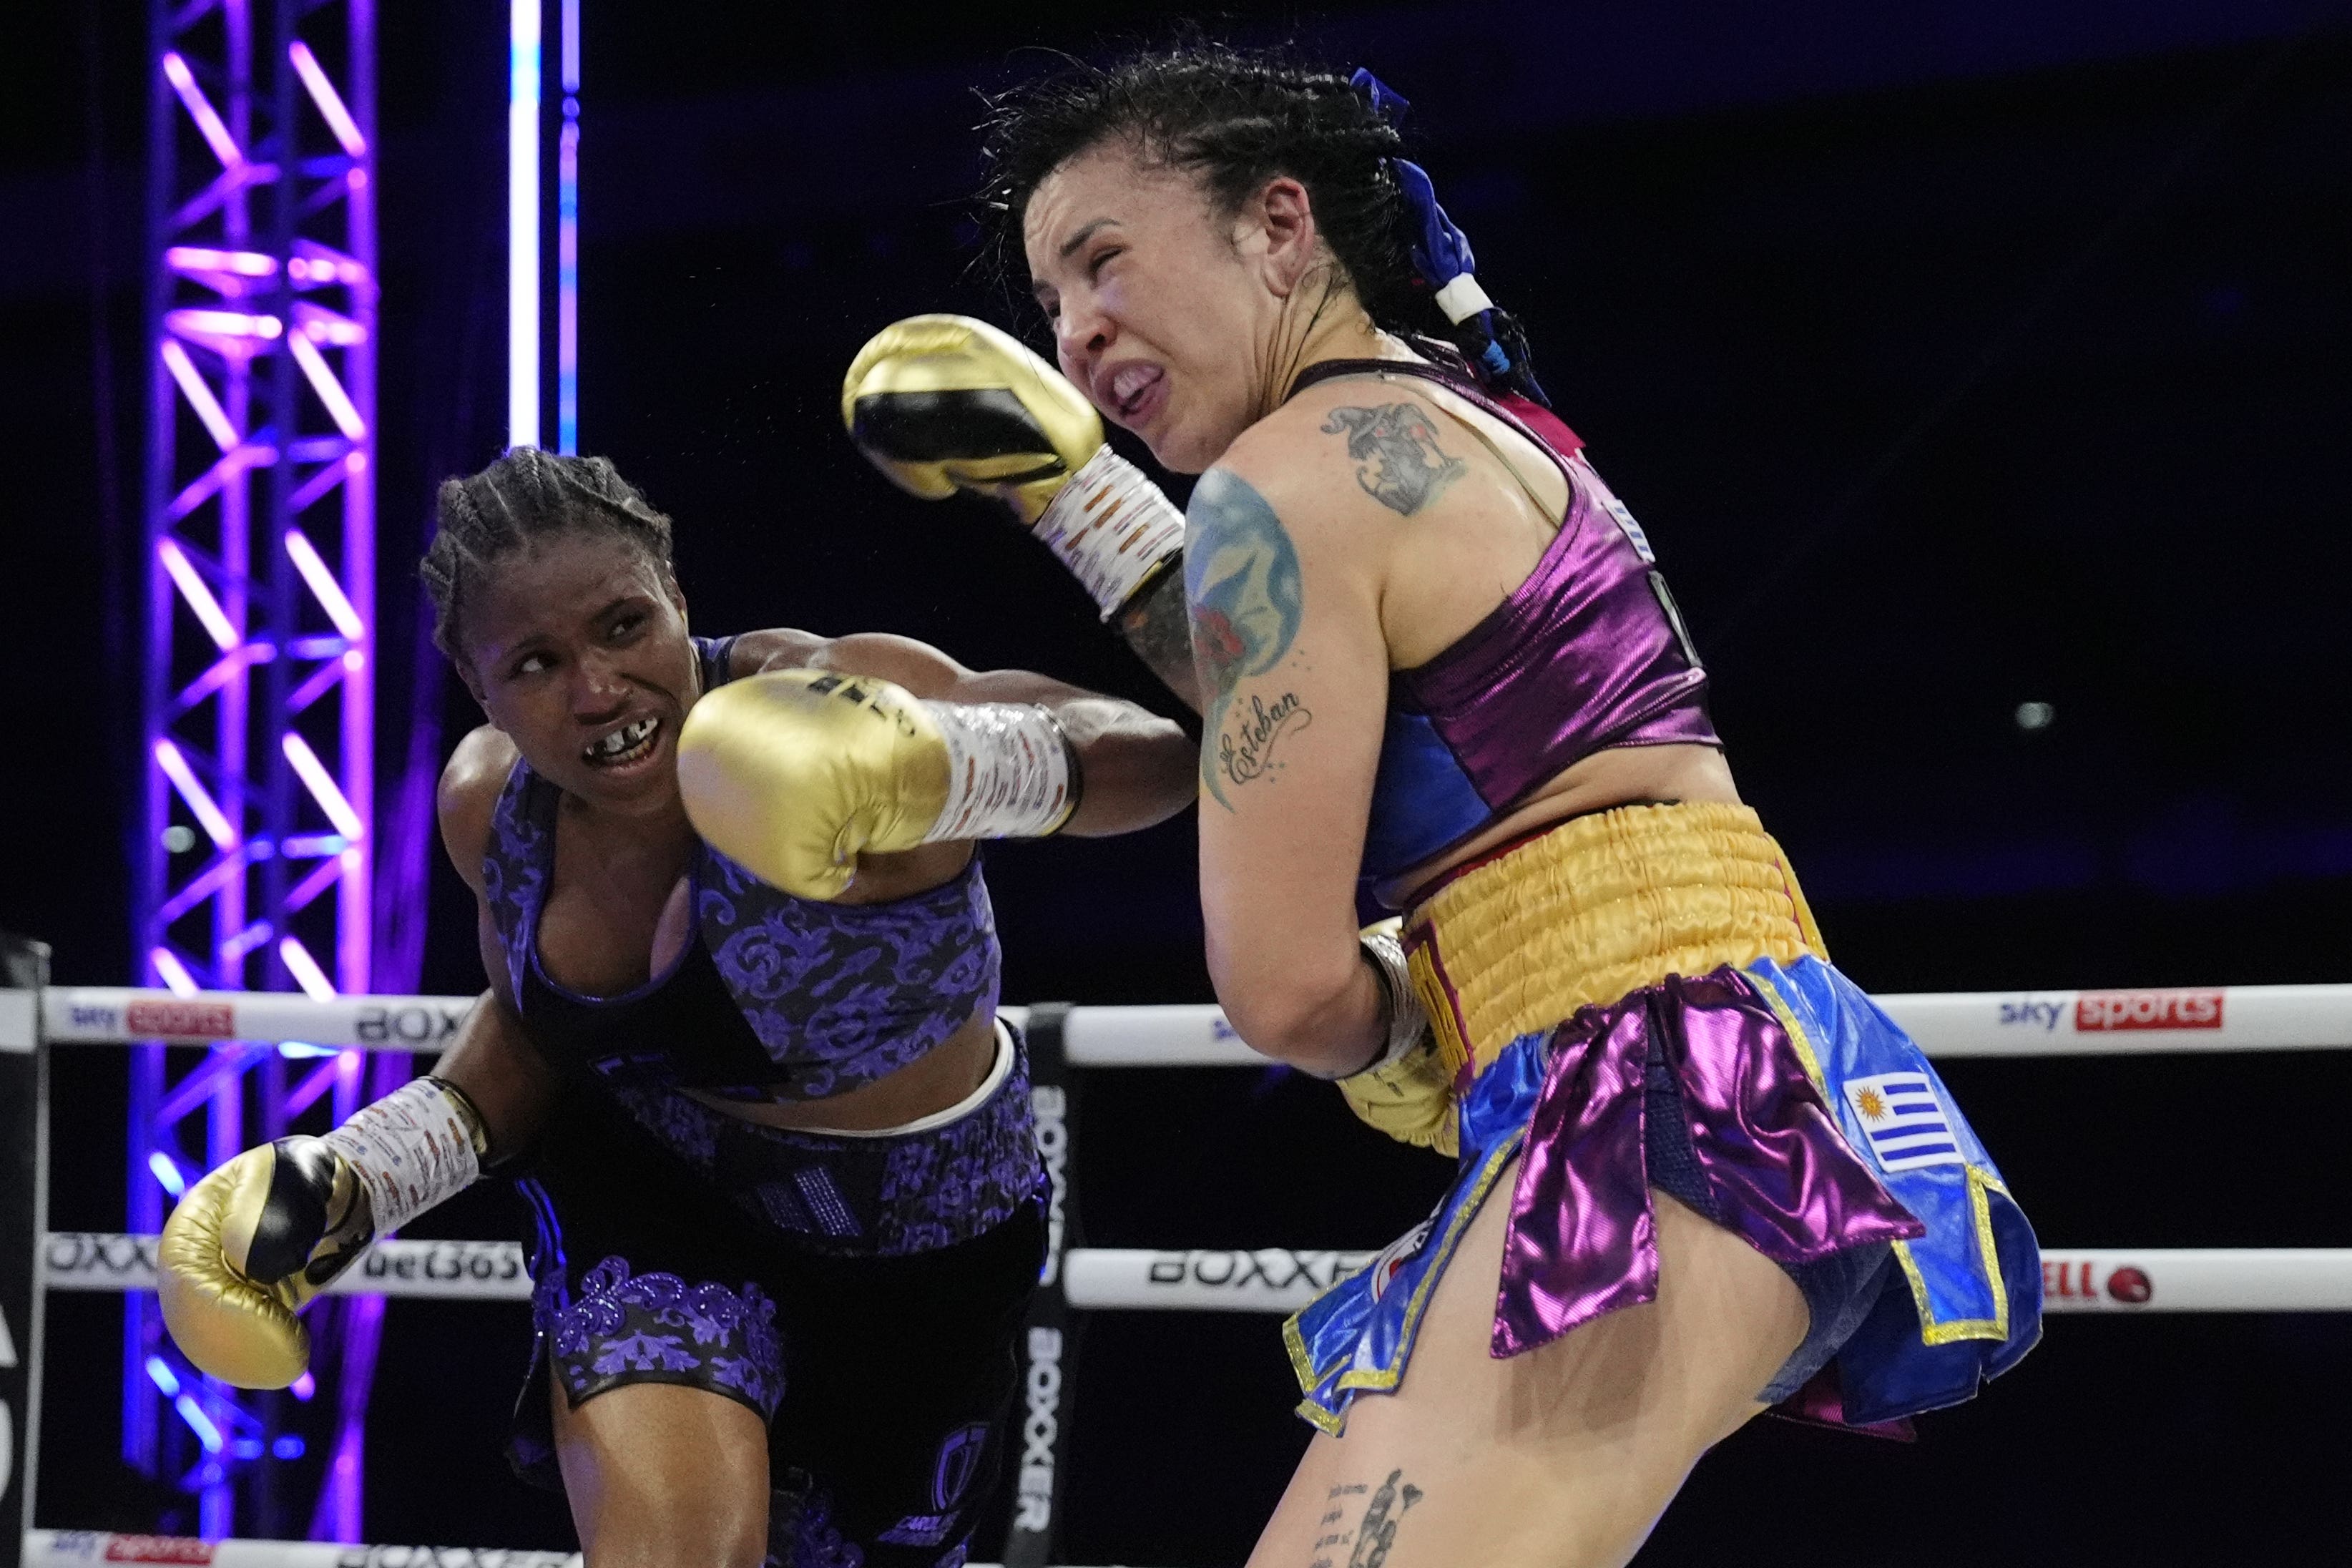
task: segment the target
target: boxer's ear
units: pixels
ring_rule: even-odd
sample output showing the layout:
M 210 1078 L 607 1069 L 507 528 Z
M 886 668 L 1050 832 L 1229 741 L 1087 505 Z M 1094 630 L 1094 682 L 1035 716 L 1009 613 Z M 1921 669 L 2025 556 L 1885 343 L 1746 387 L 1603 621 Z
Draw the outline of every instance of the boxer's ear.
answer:
M 1264 273 L 1269 289 L 1285 299 L 1298 289 L 1318 262 L 1329 259 L 1321 246 L 1309 193 L 1301 181 L 1286 174 L 1273 177 L 1244 207 L 1241 218 L 1256 233 Z

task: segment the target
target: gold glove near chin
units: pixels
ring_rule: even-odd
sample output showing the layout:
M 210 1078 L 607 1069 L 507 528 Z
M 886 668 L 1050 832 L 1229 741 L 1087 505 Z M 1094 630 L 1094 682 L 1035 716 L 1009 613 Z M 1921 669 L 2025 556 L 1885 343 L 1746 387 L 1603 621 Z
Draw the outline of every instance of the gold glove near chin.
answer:
M 925 499 L 943 499 L 961 489 L 1003 500 L 1085 586 L 1107 619 L 1164 575 L 1181 554 L 1184 520 L 1151 480 L 1105 445 L 1100 419 L 1082 392 L 1011 335 L 973 318 L 940 314 L 908 318 L 878 332 L 856 356 L 845 380 L 841 412 L 856 444 L 894 483 Z
M 1079 775 L 1076 757 L 1053 714 L 1035 705 L 920 701 L 890 681 L 829 671 L 794 669 L 762 673 L 730 682 L 701 697 L 690 710 L 678 737 L 678 779 L 686 810 L 695 828 L 712 847 L 786 893 L 814 900 L 839 899 L 853 883 L 860 854 L 904 851 L 932 841 L 1048 836 L 1066 821 L 1077 804 Z
M 351 1265 L 377 1234 L 395 1228 L 468 1184 L 478 1173 L 486 1139 L 478 1113 L 455 1086 L 426 1077 L 368 1106 L 325 1138 L 291 1137 L 244 1152 L 212 1172 L 186 1193 L 163 1226 L 157 1258 L 159 1304 L 173 1340 L 198 1370 L 241 1387 L 275 1388 L 290 1384 L 307 1366 L 310 1335 L 294 1314 Z
M 925 499 L 943 499 L 962 489 L 1005 501 L 1023 523 L 1034 526 L 1065 482 L 1105 444 L 1100 419 L 1079 390 L 1010 334 L 976 319 L 944 313 L 907 318 L 881 331 L 859 351 L 845 377 L 842 415 L 855 442 L 895 483 Z

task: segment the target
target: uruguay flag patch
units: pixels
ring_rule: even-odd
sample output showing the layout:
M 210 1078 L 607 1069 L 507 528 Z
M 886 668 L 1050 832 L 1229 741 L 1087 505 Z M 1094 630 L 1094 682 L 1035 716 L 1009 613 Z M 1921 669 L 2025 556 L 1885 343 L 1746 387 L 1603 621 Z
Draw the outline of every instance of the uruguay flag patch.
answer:
M 1927 1074 L 1897 1071 L 1846 1079 L 1843 1089 L 1881 1167 L 1892 1173 L 1938 1165 L 1967 1163 L 1945 1111 Z

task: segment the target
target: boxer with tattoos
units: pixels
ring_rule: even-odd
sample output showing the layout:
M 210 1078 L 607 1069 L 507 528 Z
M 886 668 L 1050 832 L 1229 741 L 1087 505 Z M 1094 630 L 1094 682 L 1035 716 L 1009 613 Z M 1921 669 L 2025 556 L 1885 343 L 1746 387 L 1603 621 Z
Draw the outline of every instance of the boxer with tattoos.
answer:
M 2040 1274 L 2032 1230 L 1919 1049 L 1832 966 L 1787 860 L 1739 796 L 1706 707 L 1706 679 L 1645 535 L 1542 398 L 1518 328 L 1480 289 L 1468 248 L 1397 133 L 1403 102 L 1375 79 L 1205 46 L 1066 70 L 998 101 L 987 198 L 1047 318 L 1066 379 L 1173 471 L 1197 473 L 1181 548 L 1202 719 L 1201 877 L 1211 972 L 1229 1020 L 1253 1047 L 1336 1080 L 1367 1121 L 1457 1160 L 1457 1179 L 1430 1220 L 1291 1320 L 1286 1333 L 1316 1437 L 1251 1560 L 1261 1568 L 1621 1564 L 1636 1549 L 1701 1452 L 1768 1407 L 1864 1426 L 1968 1398 L 2038 1337 Z M 989 457 L 974 426 L 931 423 L 868 450 Z M 1356 931 L 1360 891 L 1401 912 L 1402 929 Z M 998 384 L 1024 409 L 1045 367 Z M 1122 600 L 1124 629 L 1153 619 Z

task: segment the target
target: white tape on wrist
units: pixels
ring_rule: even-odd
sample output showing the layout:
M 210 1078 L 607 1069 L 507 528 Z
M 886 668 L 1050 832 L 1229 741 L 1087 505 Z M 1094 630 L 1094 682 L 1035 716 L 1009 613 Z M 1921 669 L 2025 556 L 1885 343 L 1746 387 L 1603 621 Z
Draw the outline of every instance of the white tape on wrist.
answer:
M 1451 322 L 1457 325 L 1470 317 L 1493 308 L 1493 301 L 1471 273 L 1460 274 L 1433 296 L 1433 301 Z
M 965 704 L 929 701 L 924 704 L 938 726 L 949 752 L 950 775 L 947 802 L 924 841 L 1046 837 L 1060 828 L 1076 809 L 1079 780 L 1073 755 L 1059 721 L 1048 710 L 1034 705 L 996 703 Z
M 1360 933 L 1360 942 L 1379 980 L 1387 999 L 1388 1037 L 1378 1055 L 1357 1072 L 1370 1072 L 1393 1065 L 1418 1045 L 1430 1029 L 1430 1020 L 1413 984 L 1396 921 L 1380 922 Z
M 1155 567 L 1183 545 L 1184 518 L 1150 478 L 1105 445 L 1075 473 L 1054 498 L 1035 525 L 1035 532 L 1095 599 L 1105 621 L 1112 617 Z
M 381 1237 L 461 1191 L 480 1174 L 472 1108 L 440 1081 L 419 1078 L 362 1109 L 321 1141 L 346 1159 L 370 1196 L 373 1232 Z

